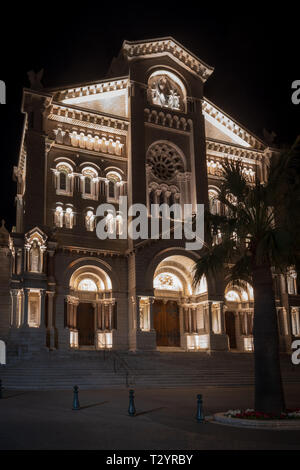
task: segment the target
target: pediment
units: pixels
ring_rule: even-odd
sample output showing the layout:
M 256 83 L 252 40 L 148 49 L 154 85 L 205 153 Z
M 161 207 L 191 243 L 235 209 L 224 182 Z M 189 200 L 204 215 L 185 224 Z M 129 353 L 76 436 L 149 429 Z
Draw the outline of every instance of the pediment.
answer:
M 41 244 L 45 244 L 46 241 L 48 237 L 47 236 L 40 228 L 36 226 L 36 227 L 33 228 L 25 234 L 25 239 L 27 243 L 33 241 L 31 240 L 37 239 L 40 243 Z
M 246 129 L 215 105 L 205 98 L 202 103 L 202 112 L 204 117 L 206 138 L 209 139 L 223 142 L 238 145 L 247 148 L 251 148 L 259 150 L 262 150 L 266 148 L 266 144 Z

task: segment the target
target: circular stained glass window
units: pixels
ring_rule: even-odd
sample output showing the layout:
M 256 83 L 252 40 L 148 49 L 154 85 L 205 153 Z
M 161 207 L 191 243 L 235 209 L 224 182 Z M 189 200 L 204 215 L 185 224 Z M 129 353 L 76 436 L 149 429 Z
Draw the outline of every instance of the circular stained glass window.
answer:
M 149 149 L 147 155 L 147 162 L 151 167 L 154 175 L 161 180 L 166 181 L 170 180 L 174 177 L 177 172 L 184 172 L 184 167 L 182 159 L 176 149 L 167 144 L 156 144 Z

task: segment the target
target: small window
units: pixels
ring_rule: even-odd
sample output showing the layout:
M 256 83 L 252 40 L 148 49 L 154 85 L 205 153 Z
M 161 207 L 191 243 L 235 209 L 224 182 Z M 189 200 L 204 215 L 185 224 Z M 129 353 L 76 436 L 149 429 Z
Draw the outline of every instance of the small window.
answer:
M 82 170 L 81 183 L 82 198 L 93 199 L 97 199 L 98 197 L 98 175 L 95 169 L 94 169 L 90 167 L 87 167 Z
M 109 198 L 115 198 L 115 182 L 110 180 L 108 184 L 109 192 L 108 191 L 109 195 Z
M 91 178 L 87 176 L 86 175 L 84 182 L 85 186 L 84 188 L 84 192 L 87 194 L 91 194 Z
M 107 186 L 107 196 L 108 200 L 112 200 L 117 201 L 119 196 L 119 186 L 121 181 L 121 177 L 118 173 L 114 171 L 110 171 L 106 176 L 108 181 Z
M 55 171 L 56 179 L 56 194 L 72 195 L 72 182 L 73 172 L 72 168 L 69 164 L 65 163 L 59 163 L 56 168 L 56 173 Z
M 67 188 L 67 176 L 66 172 L 62 171 L 61 170 L 59 177 L 59 189 L 65 191 Z

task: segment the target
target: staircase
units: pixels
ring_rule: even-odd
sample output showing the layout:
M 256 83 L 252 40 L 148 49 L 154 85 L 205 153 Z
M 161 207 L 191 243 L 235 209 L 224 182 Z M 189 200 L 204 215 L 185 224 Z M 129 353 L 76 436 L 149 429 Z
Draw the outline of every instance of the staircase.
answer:
M 204 353 L 170 352 L 137 352 L 91 351 L 74 351 L 66 353 L 56 352 L 43 352 L 31 358 L 21 360 L 0 368 L 0 376 L 4 388 L 8 389 L 31 390 L 69 389 L 77 384 L 81 389 L 118 388 L 128 387 L 143 388 L 165 388 L 219 386 L 245 386 L 253 384 L 253 354 L 223 352 L 208 354 Z M 290 355 L 281 355 L 282 372 L 284 383 L 300 383 L 300 368 L 291 364 Z

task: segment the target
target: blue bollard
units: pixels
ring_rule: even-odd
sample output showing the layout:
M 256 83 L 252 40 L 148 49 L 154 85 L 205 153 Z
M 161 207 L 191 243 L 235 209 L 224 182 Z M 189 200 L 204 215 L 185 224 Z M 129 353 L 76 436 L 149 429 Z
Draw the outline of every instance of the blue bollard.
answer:
M 78 387 L 77 385 L 73 387 L 73 403 L 72 410 L 80 410 L 80 405 L 78 395 Z
M 137 413 L 136 412 L 134 401 L 134 390 L 129 390 L 129 405 L 128 412 L 129 416 L 133 416 Z
M 197 422 L 202 423 L 204 423 L 203 404 L 202 395 L 200 394 L 198 394 L 197 397 L 197 414 L 196 416 Z

